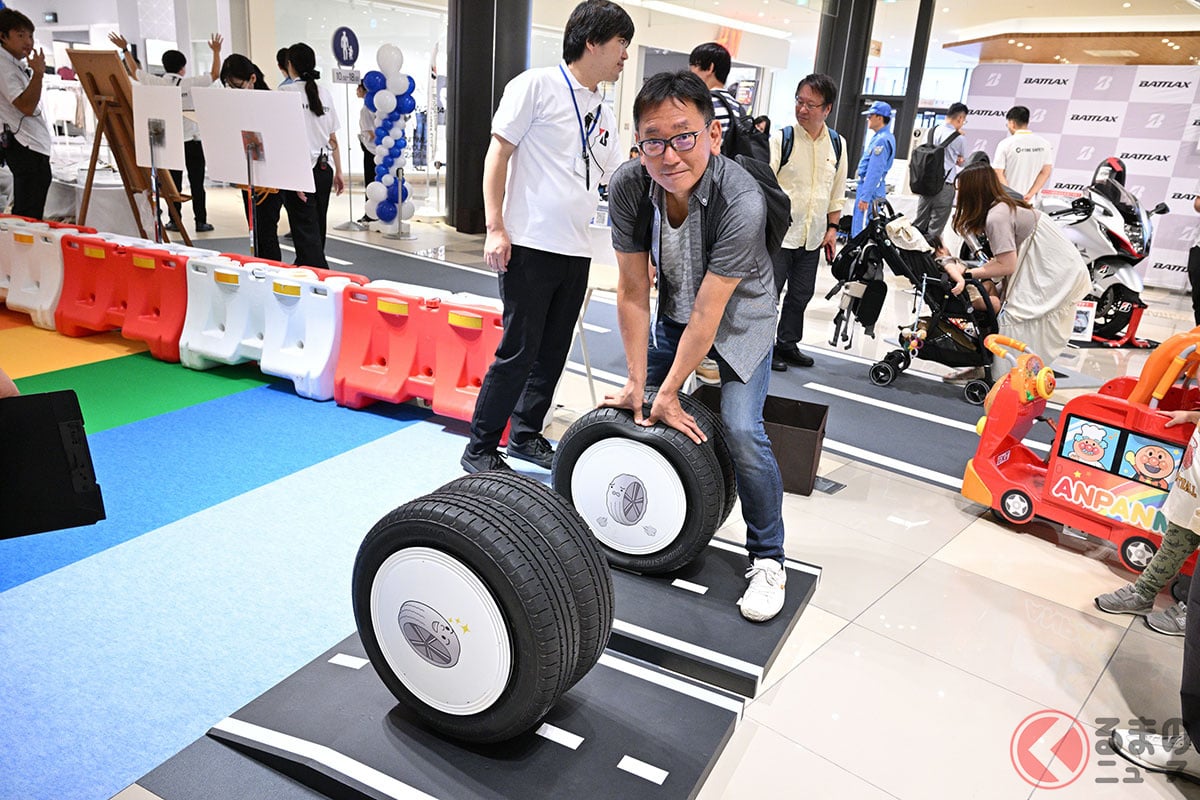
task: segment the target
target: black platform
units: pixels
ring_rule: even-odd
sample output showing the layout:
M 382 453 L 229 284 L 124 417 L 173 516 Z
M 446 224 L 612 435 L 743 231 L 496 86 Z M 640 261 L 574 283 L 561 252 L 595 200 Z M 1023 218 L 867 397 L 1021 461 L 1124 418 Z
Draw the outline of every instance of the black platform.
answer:
M 366 660 L 358 637 L 354 634 L 213 728 L 206 737 L 194 743 L 119 795 L 120 799 L 156 797 L 166 800 L 302 798 L 363 798 L 432 797 L 453 799 L 554 797 L 591 798 L 693 798 L 741 717 L 742 699 L 610 653 L 558 702 L 539 731 L 500 745 L 466 746 L 440 738 L 416 724 L 394 700 Z
M 784 609 L 770 622 L 754 624 L 743 619 L 736 604 L 746 587 L 747 554 L 743 546 L 715 538 L 701 555 L 684 569 L 658 576 L 635 575 L 614 570 L 615 620 L 609 648 L 751 698 L 757 696 L 761 683 L 819 583 L 820 568 L 792 560 L 786 560 L 787 578 Z

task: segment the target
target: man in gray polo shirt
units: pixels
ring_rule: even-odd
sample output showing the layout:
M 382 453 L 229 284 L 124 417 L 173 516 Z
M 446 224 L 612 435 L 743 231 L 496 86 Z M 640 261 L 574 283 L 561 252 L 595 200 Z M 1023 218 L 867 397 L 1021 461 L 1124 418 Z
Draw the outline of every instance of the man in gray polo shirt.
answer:
M 750 557 L 749 586 L 739 602 L 744 618 L 766 622 L 778 613 L 784 600 L 782 480 L 762 422 L 775 332 L 775 297 L 773 267 L 765 245 L 766 205 L 757 181 L 737 163 L 718 155 L 721 134 L 705 84 L 690 72 L 656 74 L 644 83 L 632 110 L 641 158 L 621 165 L 608 185 L 613 244 L 619 265 L 618 312 L 629 377 L 623 389 L 605 398 L 607 405 L 630 408 L 639 425 L 661 421 L 700 442 L 705 438 L 694 418 L 683 410 L 677 396 L 684 382 L 706 354 L 717 361 L 722 386 L 721 411 L 736 474 Z M 648 258 L 659 268 L 659 310 L 653 346 L 647 349 L 651 326 Z M 643 418 L 642 407 L 646 387 L 660 387 L 648 417 Z

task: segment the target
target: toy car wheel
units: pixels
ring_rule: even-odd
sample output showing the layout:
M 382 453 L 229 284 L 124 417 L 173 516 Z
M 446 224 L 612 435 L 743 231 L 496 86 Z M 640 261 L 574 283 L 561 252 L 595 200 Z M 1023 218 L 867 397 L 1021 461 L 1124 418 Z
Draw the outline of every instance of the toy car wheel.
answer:
M 1002 495 L 999 508 L 1000 512 L 1007 521 L 1016 524 L 1022 524 L 1030 520 L 1034 515 L 1034 506 L 1029 496 L 1021 490 L 1009 490 Z
M 893 382 L 897 375 L 897 370 L 893 365 L 885 361 L 881 361 L 872 365 L 869 372 L 869 379 L 875 385 L 882 386 L 886 386 Z
M 493 503 L 461 493 L 446 493 L 418 499 L 398 508 L 379 521 L 365 537 L 353 566 L 352 599 L 358 631 L 369 659 L 385 685 L 415 717 L 442 735 L 473 742 L 497 742 L 517 736 L 539 723 L 568 685 L 579 658 L 578 611 L 568 587 L 570 580 L 558 556 L 523 521 Z
M 1135 572 L 1141 572 L 1148 566 L 1158 548 L 1150 539 L 1140 536 L 1131 536 L 1121 542 L 1119 548 L 1120 559 L 1125 566 Z
M 973 405 L 982 405 L 984 402 L 991 388 L 984 380 L 972 380 L 965 385 L 963 389 L 963 393 L 965 400 Z
M 552 467 L 552 486 L 574 506 L 606 551 L 610 564 L 636 572 L 651 573 L 669 572 L 687 564 L 703 550 L 719 525 L 725 502 L 725 484 L 721 466 L 711 440 L 698 445 L 681 432 L 661 423 L 647 428 L 635 423 L 628 409 L 598 408 L 580 417 L 561 438 Z

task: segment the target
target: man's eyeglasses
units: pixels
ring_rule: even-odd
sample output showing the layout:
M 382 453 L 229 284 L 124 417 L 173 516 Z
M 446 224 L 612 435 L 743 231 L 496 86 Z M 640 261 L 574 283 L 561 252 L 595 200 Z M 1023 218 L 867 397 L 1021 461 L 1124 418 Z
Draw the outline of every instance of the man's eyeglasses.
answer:
M 644 139 L 638 142 L 637 146 L 644 156 L 655 157 L 663 155 L 668 145 L 678 153 L 687 152 L 695 148 L 698 138 L 702 131 L 694 131 L 679 134 L 668 139 L 660 138 L 654 138 Z
M 802 107 L 807 109 L 810 111 L 816 111 L 826 106 L 826 103 L 811 103 L 803 101 L 797 96 L 795 99 L 798 107 Z

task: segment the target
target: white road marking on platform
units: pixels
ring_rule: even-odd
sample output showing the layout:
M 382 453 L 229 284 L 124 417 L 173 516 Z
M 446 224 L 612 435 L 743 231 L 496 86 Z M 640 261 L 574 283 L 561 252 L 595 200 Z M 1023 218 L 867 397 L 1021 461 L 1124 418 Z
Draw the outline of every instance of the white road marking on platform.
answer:
M 329 659 L 329 663 L 336 665 L 350 668 L 355 670 L 360 669 L 370 663 L 367 659 L 340 653 Z
M 707 593 L 708 587 L 681 579 L 675 579 L 671 585 L 694 593 L 702 595 Z
M 622 376 L 592 367 L 591 372 L 594 380 L 619 387 L 624 386 L 627 380 L 625 376 Z M 582 363 L 569 361 L 565 367 L 571 372 L 586 376 L 586 368 Z
M 217 730 L 287 752 L 325 766 L 338 773 L 397 800 L 436 800 L 432 796 L 328 747 L 266 728 L 232 718 L 226 718 L 212 727 Z
M 785 558 L 783 564 L 787 568 L 813 575 L 819 578 L 821 574 L 821 568 L 791 559 Z M 708 545 L 723 550 L 744 555 L 746 554 L 746 548 L 742 545 L 740 545 L 717 538 L 712 538 Z
M 848 456 L 852 458 L 886 467 L 890 469 L 934 482 L 957 491 L 961 490 L 962 482 L 961 478 L 934 471 L 893 458 L 868 451 L 861 448 L 839 442 L 827 437 L 824 441 L 824 448 L 838 454 Z
M 629 756 L 625 755 L 617 766 L 622 770 L 661 786 L 669 774 L 668 772 L 652 765 Z
M 367 242 L 330 235 L 327 235 L 328 239 L 369 248 L 394 255 L 405 256 L 450 268 L 493 277 L 497 274 L 489 269 L 472 267 L 411 252 L 385 247 Z
M 883 409 L 899 414 L 972 433 L 976 433 L 976 425 L 969 423 L 950 419 L 891 402 L 880 400 L 864 395 L 813 382 L 804 383 L 805 388 L 871 406 L 875 409 Z M 1050 447 L 1048 444 L 1026 439 L 1022 443 L 1032 449 L 1048 452 Z
M 337 264 L 341 266 L 349 266 L 353 265 L 353 262 L 339 259 L 326 255 L 327 262 Z M 286 250 L 293 253 L 296 252 L 294 247 L 280 243 L 281 250 Z
M 605 651 L 597 663 L 637 678 L 694 698 L 713 706 L 731 711 L 740 720 L 744 712 L 745 702 L 735 697 L 710 690 L 698 685 L 672 676 L 667 673 L 642 666 L 611 655 Z
M 763 673 L 762 667 L 723 653 L 643 627 L 617 619 L 613 623 L 613 630 L 650 640 L 702 658 L 757 678 L 761 677 Z
M 568 748 L 575 751 L 582 744 L 584 738 L 556 726 L 544 722 L 537 730 L 536 734 L 548 740 Z
M 607 334 L 612 332 L 612 329 L 600 326 L 585 322 L 583 328 L 587 331 L 602 334 Z

